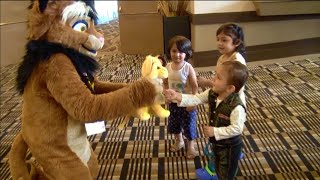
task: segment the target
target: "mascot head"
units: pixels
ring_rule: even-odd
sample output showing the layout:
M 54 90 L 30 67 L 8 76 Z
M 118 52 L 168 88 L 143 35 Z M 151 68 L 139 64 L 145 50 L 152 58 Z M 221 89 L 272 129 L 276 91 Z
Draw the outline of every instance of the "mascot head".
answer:
M 46 40 L 49 42 L 57 43 L 69 48 L 75 49 L 81 53 L 93 57 L 98 53 L 96 51 L 102 48 L 104 43 L 104 36 L 95 30 L 95 24 L 97 17 L 94 5 L 94 1 L 90 0 L 76 1 L 44 0 L 34 0 L 31 5 L 28 17 L 28 40 Z
M 25 86 L 34 69 L 42 62 L 44 62 L 49 59 L 53 54 L 62 53 L 67 56 L 71 60 L 83 82 L 89 87 L 87 79 L 92 80 L 94 75 L 99 68 L 98 62 L 93 57 L 97 56 L 97 51 L 103 47 L 104 43 L 104 36 L 95 30 L 95 22 L 98 20 L 94 6 L 94 1 L 85 0 L 81 1 L 74 1 L 70 0 L 66 1 L 54 0 L 33 0 L 29 8 L 28 21 L 28 42 L 26 45 L 26 53 L 22 61 L 18 70 L 17 83 L 17 90 L 22 94 L 23 94 Z

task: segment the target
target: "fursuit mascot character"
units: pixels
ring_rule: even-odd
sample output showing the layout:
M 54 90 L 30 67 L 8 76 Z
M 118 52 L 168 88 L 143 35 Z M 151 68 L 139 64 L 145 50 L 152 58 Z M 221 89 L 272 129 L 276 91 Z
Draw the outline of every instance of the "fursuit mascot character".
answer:
M 156 86 L 148 79 L 141 79 L 129 84 L 119 83 L 101 82 L 94 76 L 98 69 L 99 65 L 93 58 L 103 45 L 103 35 L 96 31 L 94 22 L 97 18 L 93 5 L 93 1 L 68 1 L 46 0 L 34 0 L 29 8 L 28 21 L 28 41 L 24 58 L 19 67 L 17 78 L 17 88 L 22 96 L 22 126 L 21 131 L 15 138 L 9 154 L 10 171 L 13 179 L 28 179 L 35 178 L 40 179 L 75 180 L 87 180 L 94 179 L 97 175 L 99 168 L 97 160 L 87 138 L 85 127 L 85 123 L 95 122 L 99 120 L 109 120 L 135 112 L 139 108 L 153 104 L 156 97 Z M 28 148 L 36 162 L 31 175 L 28 170 L 25 158 Z

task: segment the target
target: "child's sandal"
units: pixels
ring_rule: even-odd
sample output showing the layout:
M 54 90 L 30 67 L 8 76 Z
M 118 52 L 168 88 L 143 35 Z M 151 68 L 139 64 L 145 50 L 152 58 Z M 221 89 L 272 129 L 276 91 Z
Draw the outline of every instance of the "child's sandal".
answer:
M 196 153 L 194 148 L 189 148 L 187 151 L 187 159 L 194 159 L 196 157 Z
M 183 148 L 184 148 L 185 144 L 183 143 L 185 142 L 179 143 L 176 142 L 175 144 L 170 147 L 170 151 L 172 152 L 176 152 Z

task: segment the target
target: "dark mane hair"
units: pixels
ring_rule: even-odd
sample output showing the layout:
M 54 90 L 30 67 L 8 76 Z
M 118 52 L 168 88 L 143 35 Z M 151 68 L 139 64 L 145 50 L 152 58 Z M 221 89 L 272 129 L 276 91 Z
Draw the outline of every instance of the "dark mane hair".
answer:
M 91 91 L 89 83 L 87 85 L 87 77 L 83 77 L 85 72 L 88 76 L 89 80 L 93 80 L 94 74 L 99 70 L 100 66 L 98 62 L 94 59 L 78 52 L 73 49 L 65 47 L 60 44 L 50 42 L 43 40 L 34 40 L 28 42 L 26 46 L 26 53 L 22 61 L 19 66 L 16 79 L 16 88 L 19 93 L 23 94 L 25 86 L 34 69 L 41 63 L 47 61 L 53 54 L 62 53 L 69 57 L 76 69 L 81 79 L 87 86 Z

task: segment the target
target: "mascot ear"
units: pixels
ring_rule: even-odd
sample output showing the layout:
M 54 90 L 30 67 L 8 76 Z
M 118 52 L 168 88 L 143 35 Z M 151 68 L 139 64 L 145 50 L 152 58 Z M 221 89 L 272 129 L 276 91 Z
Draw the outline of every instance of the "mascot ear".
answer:
M 39 0 L 39 8 L 41 13 L 43 13 L 47 6 L 49 0 Z
M 90 6 L 93 10 L 95 6 L 95 4 L 93 0 L 92 0 L 80 0 L 83 2 L 88 6 Z
M 42 14 L 48 7 L 49 10 L 49 6 L 51 9 L 53 5 L 56 5 L 56 0 L 39 0 L 39 9 Z

